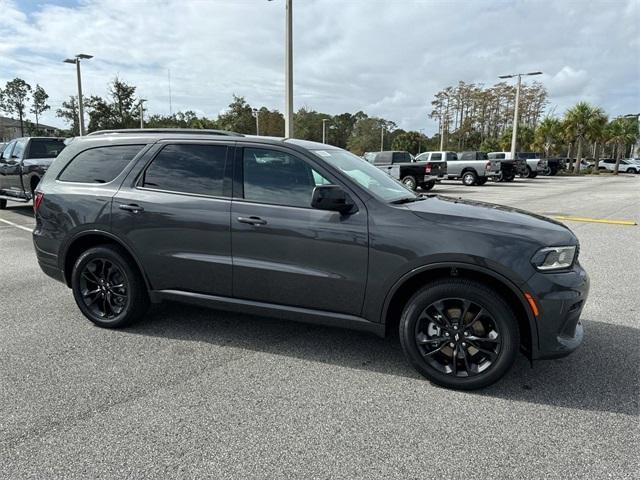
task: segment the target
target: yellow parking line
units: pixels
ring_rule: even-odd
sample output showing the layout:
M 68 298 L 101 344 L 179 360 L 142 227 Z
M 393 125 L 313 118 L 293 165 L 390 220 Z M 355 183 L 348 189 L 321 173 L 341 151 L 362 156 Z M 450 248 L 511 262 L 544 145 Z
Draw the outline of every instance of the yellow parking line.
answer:
M 552 218 L 559 220 L 575 221 L 580 222 L 600 223 L 607 224 L 623 225 L 634 226 L 638 224 L 635 221 L 627 220 L 618 220 L 598 219 L 586 217 L 564 216 L 553 216 Z

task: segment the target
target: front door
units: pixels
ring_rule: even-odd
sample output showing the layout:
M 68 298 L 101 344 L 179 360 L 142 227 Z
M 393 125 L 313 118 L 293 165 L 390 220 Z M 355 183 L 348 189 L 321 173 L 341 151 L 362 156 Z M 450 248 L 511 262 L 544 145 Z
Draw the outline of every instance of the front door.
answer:
M 231 297 L 231 248 L 230 221 L 231 165 L 227 158 L 233 146 L 212 142 L 173 142 L 164 144 L 142 171 L 133 171 L 113 199 L 112 208 L 112 229 L 120 238 L 124 238 L 142 264 L 154 290 L 176 290 Z
M 310 208 L 312 193 L 316 185 L 333 183 L 331 176 L 305 158 L 276 147 L 257 146 L 240 149 L 236 157 L 236 177 L 240 192 L 234 192 L 231 215 L 233 262 L 233 295 L 238 298 L 269 303 L 357 315 L 361 312 L 366 283 L 368 255 L 368 238 L 367 215 L 364 205 L 354 198 L 358 204 L 358 211 L 350 215 Z

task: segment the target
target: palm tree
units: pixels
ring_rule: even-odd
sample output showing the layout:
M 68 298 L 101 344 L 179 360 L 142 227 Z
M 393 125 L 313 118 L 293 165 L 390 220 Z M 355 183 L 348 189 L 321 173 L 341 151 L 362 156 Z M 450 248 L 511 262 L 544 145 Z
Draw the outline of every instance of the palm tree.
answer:
M 615 156 L 616 162 L 614 170 L 614 175 L 618 174 L 620 161 L 625 151 L 627 145 L 633 143 L 636 139 L 637 135 L 635 123 L 623 118 L 616 118 L 607 125 L 605 132 L 607 143 L 616 147 L 616 152 Z
M 580 102 L 566 112 L 564 123 L 569 137 L 575 139 L 577 144 L 577 150 L 576 161 L 574 165 L 574 173 L 579 174 L 580 170 L 580 164 L 582 157 L 582 151 L 583 143 L 589 132 L 589 124 L 594 111 L 594 108 L 586 102 Z
M 592 112 L 592 115 L 589 121 L 587 132 L 587 139 L 595 145 L 594 158 L 595 161 L 592 173 L 599 174 L 598 166 L 599 168 L 600 148 L 604 138 L 605 130 L 608 121 L 608 117 L 601 108 L 595 107 Z
M 556 149 L 563 141 L 562 128 L 562 123 L 558 118 L 552 117 L 547 117 L 537 125 L 535 132 L 533 145 L 535 150 L 542 150 L 545 152 L 545 156 L 548 157 L 551 151 Z

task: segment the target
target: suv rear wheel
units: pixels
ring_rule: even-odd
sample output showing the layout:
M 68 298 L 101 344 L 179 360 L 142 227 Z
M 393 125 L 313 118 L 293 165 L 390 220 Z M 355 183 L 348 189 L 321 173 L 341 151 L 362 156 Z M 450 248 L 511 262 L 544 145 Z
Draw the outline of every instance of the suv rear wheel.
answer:
M 124 326 L 142 317 L 148 308 L 149 302 L 145 284 L 140 273 L 130 266 L 131 261 L 126 258 L 126 254 L 119 247 L 108 245 L 93 247 L 81 254 L 74 264 L 71 282 L 75 300 L 82 313 L 91 321 L 100 327 L 113 328 Z
M 519 333 L 515 314 L 506 302 L 492 290 L 476 282 L 459 279 L 447 279 L 426 286 L 415 294 L 406 305 L 399 324 L 400 340 L 405 356 L 418 372 L 436 384 L 451 388 L 469 390 L 485 387 L 500 379 L 512 365 L 519 347 Z

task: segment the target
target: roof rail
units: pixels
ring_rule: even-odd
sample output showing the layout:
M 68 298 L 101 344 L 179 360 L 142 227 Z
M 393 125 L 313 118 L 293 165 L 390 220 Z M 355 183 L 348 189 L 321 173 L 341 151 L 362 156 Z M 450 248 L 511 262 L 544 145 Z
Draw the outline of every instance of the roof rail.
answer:
M 245 135 L 238 133 L 224 130 L 206 129 L 194 129 L 172 128 L 146 128 L 142 129 L 123 129 L 101 130 L 89 133 L 87 136 L 93 136 L 113 134 L 164 134 L 168 133 L 181 134 L 206 135 L 227 136 L 237 136 L 242 137 Z

